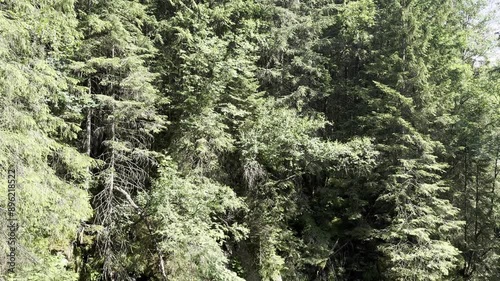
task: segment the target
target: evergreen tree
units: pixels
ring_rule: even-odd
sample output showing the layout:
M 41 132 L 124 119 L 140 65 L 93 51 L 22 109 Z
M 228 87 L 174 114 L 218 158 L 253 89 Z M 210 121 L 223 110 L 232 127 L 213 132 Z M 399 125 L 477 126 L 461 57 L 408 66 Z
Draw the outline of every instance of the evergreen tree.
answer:
M 81 278 L 95 278 L 96 274 L 105 280 L 130 280 L 141 275 L 145 267 L 157 268 L 164 275 L 163 254 L 157 247 L 155 240 L 148 241 L 153 234 L 149 221 L 145 214 L 144 206 L 140 206 L 136 201 L 136 194 L 148 188 L 150 169 L 155 166 L 157 153 L 151 150 L 153 134 L 161 131 L 165 124 L 165 118 L 157 113 L 157 107 L 165 102 L 159 95 L 153 84 L 156 74 L 150 71 L 147 62 L 156 53 L 148 31 L 154 23 L 154 19 L 147 13 L 147 6 L 137 1 L 82 1 L 76 4 L 79 12 L 80 27 L 84 35 L 79 51 L 71 67 L 78 76 L 86 92 L 83 103 L 86 113 L 84 145 L 88 156 L 100 161 L 101 165 L 93 171 L 92 192 L 92 201 L 95 212 L 93 223 L 98 225 L 96 242 L 81 242 L 82 254 L 88 263 L 81 265 Z M 151 257 L 142 251 L 150 249 L 155 255 Z M 140 237 L 143 241 L 137 240 L 133 237 Z
M 457 234 L 461 224 L 457 219 L 458 209 L 454 208 L 446 199 L 445 193 L 450 187 L 443 177 L 446 166 L 437 158 L 442 155 L 443 147 L 429 129 L 448 108 L 443 108 L 438 97 L 451 94 L 442 86 L 451 73 L 442 71 L 445 66 L 462 59 L 458 54 L 462 41 L 452 42 L 454 38 L 462 40 L 463 29 L 457 23 L 456 18 L 461 16 L 460 10 L 450 3 L 403 1 L 361 1 L 343 4 L 339 14 L 347 18 L 328 27 L 327 40 L 322 51 L 326 53 L 328 47 L 347 46 L 344 52 L 337 49 L 338 53 L 348 55 L 332 57 L 331 73 L 340 81 L 335 95 L 327 97 L 328 104 L 338 104 L 343 113 L 327 111 L 329 117 L 334 123 L 332 135 L 342 137 L 357 134 L 375 137 L 380 156 L 378 165 L 365 180 L 358 181 L 361 203 L 361 215 L 366 217 L 353 226 L 357 237 L 346 237 L 349 242 L 354 238 L 365 246 L 345 250 L 345 254 L 351 256 L 360 253 L 365 260 L 358 266 L 352 267 L 352 260 L 346 276 L 362 276 L 363 280 L 376 280 L 383 277 L 392 280 L 443 280 L 458 264 L 458 251 L 450 242 L 453 235 Z M 348 8 L 364 11 L 354 22 Z M 363 227 L 362 221 L 368 221 L 367 227 Z M 442 26 L 445 21 L 449 23 L 447 27 Z
M 382 264 L 382 277 L 394 280 L 441 280 L 450 274 L 457 264 L 458 250 L 450 242 L 451 236 L 462 226 L 457 220 L 457 210 L 442 195 L 448 188 L 441 176 L 446 166 L 437 161 L 436 153 L 443 146 L 429 135 L 427 129 L 428 123 L 433 123 L 433 116 L 427 113 L 435 107 L 431 97 L 437 86 L 429 78 L 433 73 L 434 67 L 428 59 L 436 55 L 428 45 L 433 41 L 446 40 L 446 33 L 433 33 L 435 26 L 452 14 L 452 6 L 444 10 L 449 14 L 442 15 L 434 2 L 391 1 L 381 1 L 376 24 L 377 36 L 372 46 L 375 50 L 373 64 L 367 70 L 368 75 L 375 81 L 368 105 L 372 112 L 364 121 L 369 122 L 368 133 L 375 135 L 384 159 L 378 168 L 375 183 L 380 192 L 376 201 L 383 212 L 380 217 L 382 226 L 374 233 L 383 243 L 378 247 L 387 259 Z
M 74 81 L 68 76 L 66 60 L 72 55 L 78 38 L 77 22 L 71 1 L 55 1 L 36 4 L 30 1 L 2 1 L 0 15 L 0 97 L 0 168 L 2 185 L 1 202 L 2 225 L 0 269 L 3 277 L 7 270 L 6 256 L 9 252 L 7 221 L 7 170 L 12 167 L 16 172 L 16 215 L 18 225 L 15 249 L 16 259 L 15 274 L 9 276 L 9 280 L 52 280 L 57 279 L 76 280 L 77 276 L 72 270 L 72 241 L 81 221 L 90 217 L 92 213 L 84 183 L 87 178 L 87 170 L 91 163 L 90 159 L 81 154 L 71 145 L 78 133 L 79 108 L 75 106 L 73 98 Z
M 497 264 L 498 252 L 498 215 L 496 205 L 498 198 L 498 192 L 496 188 L 498 177 L 498 106 L 495 98 L 496 92 L 496 84 L 492 84 L 487 80 L 490 75 L 485 69 L 477 69 L 474 75 L 472 65 L 464 65 L 460 77 L 461 82 L 458 91 L 457 102 L 452 112 L 451 123 L 445 131 L 449 141 L 446 146 L 450 164 L 447 175 L 455 187 L 452 198 L 455 205 L 461 209 L 460 216 L 465 222 L 460 235 L 455 238 L 455 243 L 462 253 L 462 260 L 458 272 L 459 280 L 488 280 L 495 279 L 498 275 L 498 268 L 492 265 Z

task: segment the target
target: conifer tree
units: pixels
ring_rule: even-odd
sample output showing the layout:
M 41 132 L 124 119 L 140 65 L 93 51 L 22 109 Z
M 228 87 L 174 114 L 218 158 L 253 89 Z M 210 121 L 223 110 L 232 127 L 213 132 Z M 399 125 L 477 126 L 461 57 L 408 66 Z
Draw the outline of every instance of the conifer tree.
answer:
M 327 116 L 334 122 L 332 134 L 339 137 L 355 134 L 374 136 L 380 156 L 378 165 L 365 180 L 358 181 L 361 202 L 361 216 L 367 216 L 355 225 L 357 239 L 363 246 L 347 250 L 347 255 L 356 255 L 358 251 L 368 264 L 353 267 L 352 260 L 346 276 L 361 276 L 367 280 L 375 280 L 383 277 L 392 280 L 441 280 L 451 273 L 458 264 L 458 250 L 449 242 L 462 226 L 458 219 L 458 209 L 452 206 L 445 195 L 450 183 L 443 180 L 446 165 L 440 163 L 443 149 L 435 135 L 430 134 L 431 125 L 448 109 L 441 107 L 444 103 L 437 103 L 440 94 L 449 95 L 446 88 L 442 88 L 446 75 L 441 67 L 462 58 L 457 54 L 460 50 L 460 44 L 454 43 L 452 38 L 462 39 L 463 30 L 456 20 L 460 16 L 459 9 L 447 2 L 439 4 L 445 9 L 437 9 L 434 2 L 396 1 L 361 1 L 340 5 L 338 18 L 347 17 L 344 21 L 336 22 L 327 29 L 330 45 L 324 45 L 325 52 L 327 47 L 347 46 L 344 52 L 337 49 L 338 54 L 347 54 L 346 58 L 333 57 L 331 72 L 340 81 L 335 95 L 328 96 L 328 104 L 337 104 L 341 113 L 329 111 Z M 365 11 L 353 22 L 354 17 L 349 14 L 349 8 Z M 363 221 L 368 222 L 365 227 L 361 227 Z M 342 34 L 335 38 L 330 34 Z M 347 106 L 338 104 L 347 101 Z M 449 23 L 445 28 L 443 22 Z
M 0 152 L 1 195 L 0 210 L 2 219 L 0 271 L 2 278 L 7 276 L 7 257 L 10 253 L 9 233 L 7 227 L 7 169 L 15 169 L 17 183 L 15 195 L 17 224 L 14 274 L 9 274 L 9 280 L 52 280 L 56 279 L 77 280 L 72 268 L 72 241 L 81 221 L 89 218 L 92 213 L 84 183 L 87 178 L 87 170 L 91 163 L 90 159 L 81 154 L 71 145 L 78 135 L 79 108 L 75 106 L 73 96 L 75 84 L 68 74 L 67 58 L 72 55 L 78 39 L 77 23 L 73 7 L 73 1 L 54 1 L 35 4 L 31 1 L 3 1 L 0 5 Z
M 79 52 L 72 66 L 86 92 L 84 103 L 86 116 L 84 145 L 88 156 L 100 161 L 101 165 L 93 171 L 92 192 L 92 201 L 95 212 L 93 223 L 98 226 L 95 244 L 81 246 L 94 247 L 83 251 L 89 263 L 82 265 L 82 278 L 88 278 L 96 273 L 106 280 L 129 280 L 142 273 L 142 267 L 151 267 L 156 268 L 165 275 L 163 267 L 163 254 L 157 248 L 156 241 L 147 241 L 153 234 L 144 210 L 136 201 L 136 194 L 148 188 L 150 169 L 156 165 L 156 153 L 151 150 L 153 135 L 164 129 L 165 119 L 157 113 L 157 107 L 163 102 L 153 84 L 156 74 L 150 71 L 147 62 L 155 52 L 152 41 L 148 32 L 154 21 L 147 12 L 147 6 L 137 1 L 80 1 L 77 5 L 80 23 L 84 36 Z M 140 251 L 145 248 L 155 253 L 152 257 L 146 256 Z M 137 241 L 134 237 L 140 237 L 146 241 Z

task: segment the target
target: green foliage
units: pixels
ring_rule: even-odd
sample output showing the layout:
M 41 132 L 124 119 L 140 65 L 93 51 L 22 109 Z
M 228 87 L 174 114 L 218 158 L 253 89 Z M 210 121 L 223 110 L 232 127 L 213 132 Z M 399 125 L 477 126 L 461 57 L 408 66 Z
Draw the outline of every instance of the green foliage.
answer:
M 63 275 L 68 280 L 76 280 L 77 276 L 71 272 L 72 248 L 71 242 L 81 221 L 88 219 L 93 213 L 83 184 L 87 176 L 86 170 L 92 163 L 89 158 L 82 156 L 70 144 L 76 137 L 79 130 L 78 124 L 69 118 L 72 114 L 70 90 L 73 84 L 63 65 L 65 57 L 71 54 L 78 35 L 76 28 L 77 21 L 72 8 L 72 1 L 57 1 L 35 5 L 28 1 L 3 1 L 0 17 L 0 28 L 2 35 L 0 42 L 1 53 L 0 58 L 0 85 L 1 99 L 0 128 L 1 198 L 2 219 L 6 222 L 7 182 L 7 167 L 15 167 L 17 175 L 17 190 L 16 194 L 18 219 L 16 273 L 12 280 L 55 280 Z M 5 272 L 6 261 L 4 255 L 7 251 L 6 229 L 2 229 L 1 241 L 2 255 L 0 268 Z
M 499 217 L 499 76 L 493 67 L 476 63 L 492 44 L 485 37 L 484 1 L 336 0 L 188 0 L 0 1 L 0 215 L 6 220 L 7 168 L 16 166 L 18 183 L 19 250 L 16 273 L 6 280 L 241 280 L 258 281 L 307 280 L 495 280 L 500 278 Z M 0 253 L 8 252 L 5 226 L 0 237 Z M 3 279 L 7 266 L 4 254 L 0 258 L 0 272 Z
M 168 273 L 168 280 L 243 280 L 225 267 L 229 259 L 219 246 L 231 235 L 238 240 L 246 234 L 246 228 L 236 223 L 228 223 L 223 217 L 229 213 L 234 213 L 243 207 L 243 202 L 237 198 L 231 189 L 207 178 L 190 175 L 182 176 L 172 161 L 167 159 L 160 166 L 158 179 L 149 194 L 144 193 L 140 196 L 149 203 L 148 214 L 155 223 L 154 235 L 159 237 L 159 246 L 164 252 L 166 256 L 165 266 Z

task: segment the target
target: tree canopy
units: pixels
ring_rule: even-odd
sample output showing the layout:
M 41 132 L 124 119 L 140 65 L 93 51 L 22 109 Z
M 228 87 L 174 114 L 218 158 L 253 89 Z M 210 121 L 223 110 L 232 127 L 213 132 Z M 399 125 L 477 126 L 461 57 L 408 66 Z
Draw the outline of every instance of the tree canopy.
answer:
M 496 63 L 486 55 L 498 42 L 489 41 L 484 1 L 460 0 L 165 0 L 54 0 L 50 1 L 0 0 L 0 214 L 3 226 L 0 237 L 0 279 L 11 280 L 137 281 L 144 280 L 206 281 L 327 281 L 383 281 L 500 280 L 500 73 Z M 9 239 L 9 171 L 16 170 L 16 216 L 15 273 L 9 272 L 9 254 L 13 249 Z

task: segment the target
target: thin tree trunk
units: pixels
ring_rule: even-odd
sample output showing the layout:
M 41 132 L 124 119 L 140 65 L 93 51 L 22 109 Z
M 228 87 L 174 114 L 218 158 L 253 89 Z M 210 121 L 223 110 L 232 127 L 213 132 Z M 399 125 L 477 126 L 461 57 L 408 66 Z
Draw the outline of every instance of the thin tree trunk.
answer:
M 467 155 L 468 151 L 466 146 L 465 148 L 464 161 L 464 188 L 463 192 L 464 192 L 463 198 L 464 202 L 464 219 L 465 223 L 464 228 L 464 238 L 465 242 L 467 242 L 468 222 L 468 212 L 467 195 L 468 189 L 467 191 L 468 179 L 468 162 Z
M 87 113 L 86 126 L 86 141 L 85 146 L 86 150 L 86 154 L 89 158 L 91 155 L 91 148 L 92 128 L 92 109 L 89 105 Z M 92 96 L 91 81 L 89 77 L 88 84 L 88 93 L 90 97 Z M 89 191 L 91 178 L 89 178 L 86 182 L 86 189 Z M 88 175 L 90 175 L 90 167 L 88 167 L 87 172 Z
M 494 171 L 494 176 L 492 186 L 491 197 L 491 201 L 490 212 L 489 211 L 490 218 L 493 214 L 494 210 L 496 186 L 496 183 L 499 172 L 499 169 L 498 164 L 500 148 L 497 146 L 495 162 Z
M 472 253 L 470 262 L 471 272 L 474 272 L 476 268 L 477 262 L 479 262 L 478 257 L 478 248 L 477 250 L 479 235 L 479 202 L 479 182 L 480 172 L 479 163 L 476 163 L 476 177 L 475 198 L 475 209 L 474 236 L 474 246 L 475 250 Z
M 116 135 L 115 128 L 115 104 L 114 106 L 115 99 L 115 95 L 113 91 L 112 100 L 112 108 L 111 115 L 113 116 L 111 122 L 111 144 L 110 151 L 111 155 L 110 162 L 110 169 L 111 173 L 110 176 L 110 180 L 109 191 L 111 196 L 112 196 L 114 187 L 115 165 L 115 152 L 113 148 L 115 140 L 116 140 L 115 133 Z M 114 54 L 115 52 L 114 47 L 113 45 L 112 52 L 112 58 L 114 58 Z
M 477 243 L 478 236 L 477 238 L 478 231 L 478 225 L 479 205 L 479 176 L 480 172 L 479 168 L 479 164 L 480 163 L 476 164 L 476 181 L 475 200 L 475 218 L 474 231 L 476 244 Z
M 464 240 L 466 245 L 467 245 L 468 237 L 468 212 L 467 195 L 468 189 L 467 191 L 468 179 L 468 161 L 467 157 L 468 151 L 467 146 L 465 146 L 464 153 L 464 188 L 463 192 L 464 208 L 463 206 L 464 212 L 464 222 L 465 220 L 464 229 Z M 467 249 L 465 252 L 464 263 L 463 276 L 465 280 L 467 280 L 468 272 L 469 259 L 470 253 Z

